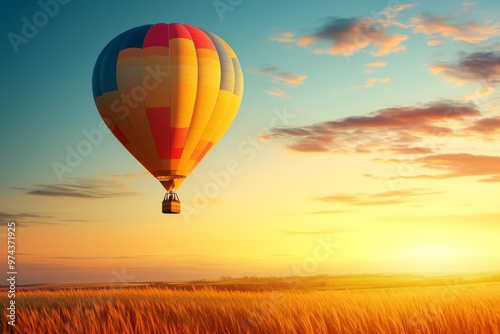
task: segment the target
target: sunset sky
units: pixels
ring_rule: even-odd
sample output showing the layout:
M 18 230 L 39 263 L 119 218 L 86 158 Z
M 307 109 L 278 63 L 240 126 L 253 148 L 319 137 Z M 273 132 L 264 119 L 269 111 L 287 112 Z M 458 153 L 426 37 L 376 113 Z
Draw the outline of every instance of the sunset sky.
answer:
M 92 1 L 44 0 L 27 4 L 9 1 L 2 11 L 2 98 L 0 196 L 0 257 L 6 258 L 6 222 L 17 221 L 17 261 L 19 283 L 70 281 L 138 281 L 216 278 L 223 276 L 305 275 L 377 272 L 463 272 L 499 270 L 500 257 L 500 146 L 500 4 L 497 0 L 400 2 L 396 1 L 227 1 L 176 0 L 166 1 Z M 246 83 L 242 106 L 232 126 L 213 151 L 197 167 L 178 191 L 184 213 L 164 216 L 160 211 L 164 188 L 104 129 L 92 97 L 91 75 L 98 54 L 111 39 L 131 27 L 162 22 L 190 24 L 218 34 L 234 49 L 241 63 Z M 76 158 L 67 156 L 83 146 L 89 132 L 95 135 L 89 154 Z M 60 175 L 54 170 L 54 163 L 67 165 L 70 170 Z

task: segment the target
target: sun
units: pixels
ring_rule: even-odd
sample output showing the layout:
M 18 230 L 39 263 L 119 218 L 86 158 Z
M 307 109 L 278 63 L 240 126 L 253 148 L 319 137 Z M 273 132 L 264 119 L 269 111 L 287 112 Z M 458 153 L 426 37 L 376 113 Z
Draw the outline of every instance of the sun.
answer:
M 405 250 L 400 253 L 400 256 L 412 264 L 414 271 L 421 272 L 459 272 L 470 271 L 470 256 L 473 252 L 469 249 L 443 245 L 422 245 L 412 247 Z

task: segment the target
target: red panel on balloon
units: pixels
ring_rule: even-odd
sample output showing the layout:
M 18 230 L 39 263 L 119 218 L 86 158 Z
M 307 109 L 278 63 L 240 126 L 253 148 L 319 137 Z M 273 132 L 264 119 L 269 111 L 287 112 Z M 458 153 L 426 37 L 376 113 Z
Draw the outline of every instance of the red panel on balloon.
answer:
M 143 48 L 154 46 L 160 46 L 169 47 L 169 25 L 165 24 L 156 24 L 151 27 L 146 35 L 143 46 Z
M 121 144 L 125 146 L 125 145 L 129 144 L 129 140 L 117 125 L 113 123 L 109 127 L 111 131 L 120 142 Z
M 169 24 L 170 31 L 169 29 L 170 37 L 170 39 L 179 38 L 185 38 L 191 40 L 191 35 L 189 32 L 183 25 L 173 23 L 175 24 Z
M 172 148 L 171 151 L 170 159 L 180 159 L 182 155 L 183 149 L 184 148 Z
M 210 49 L 216 51 L 216 48 L 211 39 L 207 34 L 200 29 L 193 26 L 191 26 L 185 25 L 186 28 L 190 33 L 195 45 L 195 48 L 199 49 L 202 48 Z
M 171 159 L 170 155 L 171 141 L 170 135 L 171 131 L 170 118 L 170 107 L 161 107 L 159 108 L 146 108 L 146 110 L 151 130 L 156 146 L 160 159 Z
M 175 148 L 181 148 L 184 146 L 189 130 L 189 128 L 172 128 L 171 131 L 172 147 Z

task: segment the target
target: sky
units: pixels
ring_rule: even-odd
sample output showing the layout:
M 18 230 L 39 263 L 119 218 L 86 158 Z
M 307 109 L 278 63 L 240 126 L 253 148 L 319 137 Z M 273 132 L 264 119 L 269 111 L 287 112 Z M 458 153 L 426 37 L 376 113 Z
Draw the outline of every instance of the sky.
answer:
M 0 196 L 0 257 L 7 258 L 7 222 L 16 221 L 16 261 L 19 284 L 47 282 L 184 280 L 221 277 L 410 272 L 415 273 L 496 271 L 500 262 L 500 208 L 497 201 L 500 184 L 500 98 L 500 3 L 496 1 L 309 1 L 271 1 L 225 0 L 117 1 L 42 0 L 4 3 L 1 13 L 2 97 Z M 183 212 L 179 215 L 162 215 L 163 188 L 103 126 L 92 96 L 91 75 L 98 54 L 111 39 L 132 27 L 162 22 L 191 24 L 219 35 L 234 49 L 241 63 L 245 80 L 244 96 L 238 115 L 222 140 L 201 162 L 178 190 Z M 59 163 L 69 167 L 62 174 L 53 167 Z M 73 154 L 86 146 L 85 155 Z

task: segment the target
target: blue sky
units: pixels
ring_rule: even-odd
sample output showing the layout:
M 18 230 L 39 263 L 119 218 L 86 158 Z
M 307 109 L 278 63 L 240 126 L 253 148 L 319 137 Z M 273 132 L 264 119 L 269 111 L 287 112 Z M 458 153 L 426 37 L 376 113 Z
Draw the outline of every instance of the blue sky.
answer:
M 189 244 L 214 231 L 223 230 L 226 238 L 216 237 L 184 251 L 194 259 L 172 275 L 183 278 L 245 273 L 244 263 L 251 262 L 257 273 L 277 274 L 271 268 L 286 267 L 304 257 L 305 247 L 313 242 L 311 238 L 339 228 L 338 222 L 362 222 L 370 215 L 361 209 L 350 217 L 341 216 L 352 209 L 345 199 L 389 192 L 385 182 L 365 175 L 380 175 L 398 168 L 390 164 L 400 158 L 387 155 L 380 143 L 388 139 L 380 136 L 376 152 L 362 156 L 348 149 L 338 150 L 330 140 L 327 148 L 317 149 L 321 143 L 314 136 L 305 141 L 295 134 L 299 131 L 313 132 L 324 121 L 336 121 L 341 128 L 343 119 L 356 116 L 375 115 L 388 108 L 420 112 L 431 103 L 475 108 L 469 122 L 494 119 L 498 113 L 497 85 L 500 47 L 500 4 L 496 1 L 459 2 L 337 1 L 218 1 L 109 1 L 105 2 L 72 0 L 60 5 L 44 23 L 43 4 L 54 2 L 10 2 L 4 5 L 1 18 L 2 50 L 1 70 L 3 79 L 1 136 L 2 168 L 0 174 L 0 210 L 3 220 L 19 219 L 32 239 L 37 232 L 49 236 L 51 231 L 64 238 L 84 228 L 81 222 L 86 222 L 90 231 L 100 224 L 122 225 L 129 238 L 133 226 L 145 220 Z M 53 162 L 65 162 L 68 147 L 74 150 L 85 137 L 82 132 L 98 129 L 101 121 L 92 97 L 91 76 L 95 61 L 102 48 L 116 35 L 135 26 L 159 22 L 192 24 L 217 34 L 230 44 L 240 58 L 245 78 L 245 93 L 239 114 L 225 137 L 196 169 L 179 192 L 185 203 L 192 206 L 197 191 L 210 181 L 210 172 L 221 171 L 229 161 L 237 160 L 243 170 L 193 220 L 193 225 L 185 224 L 182 217 L 173 217 L 171 230 L 164 230 L 164 217 L 158 215 L 158 202 L 163 190 L 110 134 L 104 134 L 101 142 L 61 181 L 53 171 Z M 460 217 L 498 214 L 492 202 L 472 202 L 454 191 L 464 186 L 462 176 L 497 176 L 498 170 L 474 172 L 468 169 L 454 182 L 412 177 L 408 189 L 398 189 L 402 197 L 430 196 L 437 193 L 449 194 L 436 201 L 446 207 L 457 205 L 449 198 L 460 198 L 461 203 L 469 203 L 471 209 L 455 213 Z M 96 265 L 74 255 L 85 264 L 72 266 L 56 261 L 58 248 L 46 252 L 26 246 L 26 262 L 32 264 L 67 265 L 74 269 L 100 267 L 105 273 L 98 277 L 109 277 L 109 268 L 134 267 L 119 259 L 111 247 L 94 255 L 115 260 L 105 265 Z M 496 157 L 499 150 L 492 144 L 499 133 L 492 131 L 488 140 L 475 138 L 453 147 L 459 136 L 439 141 L 440 153 L 460 153 Z M 287 254 L 287 261 L 268 260 L 266 253 L 252 255 L 252 245 L 272 239 L 276 232 L 281 238 L 272 254 Z M 211 248 L 222 242 L 240 244 L 243 257 L 227 259 L 216 251 L 204 259 L 203 247 Z M 379 218 L 387 222 L 397 218 L 410 221 L 415 214 L 414 208 L 393 208 L 382 204 Z M 47 191 L 56 187 L 68 187 L 68 183 L 86 187 L 95 186 L 96 199 L 79 198 L 71 191 L 55 195 Z M 257 201 L 261 209 L 245 218 L 241 227 L 234 226 L 251 198 L 259 196 L 276 207 Z M 477 198 L 495 191 L 494 183 L 471 182 Z M 411 249 L 441 249 L 444 254 L 458 244 L 436 245 L 423 240 Z M 422 174 L 435 161 L 426 155 L 410 158 L 419 164 L 418 175 Z M 23 27 L 26 21 L 42 20 L 33 36 L 23 37 Z M 159 251 L 152 245 L 144 251 L 156 254 L 168 270 L 167 251 Z M 241 154 L 241 148 L 250 147 L 250 140 L 260 140 L 255 156 Z M 375 34 L 354 35 L 365 23 L 379 29 Z M 369 267 L 337 265 L 338 271 L 365 271 Z M 310 204 L 296 207 L 295 217 L 291 218 L 286 205 L 293 202 Z M 345 243 L 353 244 L 361 234 L 346 231 Z M 291 242 L 286 232 L 303 232 L 301 241 Z M 12 33 L 25 38 L 25 43 L 13 46 Z M 421 211 L 423 219 L 440 211 L 431 205 L 432 209 Z M 117 201 L 105 181 L 123 196 L 123 202 Z M 137 273 L 133 275 L 142 279 L 167 277 Z M 71 280 L 72 275 L 49 277 L 45 280 Z M 452 129 L 472 129 L 473 125 L 453 124 Z M 388 261 L 382 270 L 397 270 L 397 265 Z M 489 258 L 498 259 L 498 248 L 491 247 Z M 125 220 L 122 203 L 133 212 Z M 307 214 L 316 211 L 342 215 L 336 216 Z M 90 244 L 83 243 L 79 254 L 86 254 Z M 480 66 L 492 72 L 487 82 Z M 356 253 L 359 264 L 371 261 Z M 276 122 L 277 113 L 291 117 Z M 489 235 L 498 236 L 499 228 L 488 230 Z M 272 128 L 276 126 L 290 128 L 288 133 Z M 323 272 L 337 272 L 330 263 Z M 333 143 L 343 142 L 332 132 Z M 479 57 L 481 52 L 490 56 L 487 61 Z M 467 252 L 478 245 L 471 241 L 468 247 Z M 467 59 L 478 66 L 467 68 Z M 466 264 L 449 269 L 465 270 Z M 492 268 L 485 259 L 483 269 Z M 452 171 L 451 164 L 440 168 Z M 446 214 L 453 217 L 451 208 Z M 198 272 L 191 268 L 201 266 Z

